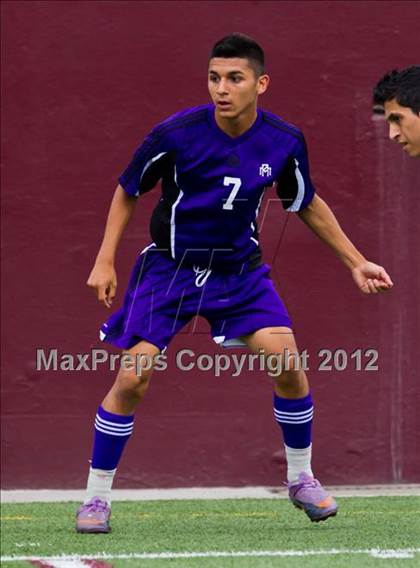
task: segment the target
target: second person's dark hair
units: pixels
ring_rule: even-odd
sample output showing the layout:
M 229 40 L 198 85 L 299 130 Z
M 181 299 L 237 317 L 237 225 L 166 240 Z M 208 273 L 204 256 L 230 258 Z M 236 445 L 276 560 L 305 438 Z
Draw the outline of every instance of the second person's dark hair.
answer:
M 399 71 L 394 70 L 386 74 L 378 83 L 375 87 L 373 93 L 374 103 L 378 105 L 384 105 L 384 103 L 395 98 L 398 104 L 405 107 L 409 107 L 416 114 L 420 112 L 420 66 L 416 65 Z

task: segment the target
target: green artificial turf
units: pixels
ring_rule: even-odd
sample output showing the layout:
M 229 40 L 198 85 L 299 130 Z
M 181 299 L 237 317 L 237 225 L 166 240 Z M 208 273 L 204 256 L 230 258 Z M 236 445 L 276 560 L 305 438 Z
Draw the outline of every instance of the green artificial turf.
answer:
M 112 533 L 105 535 L 79 535 L 74 530 L 75 503 L 3 504 L 2 509 L 2 555 L 45 557 L 57 555 L 88 555 L 93 558 L 106 554 L 219 551 L 268 551 L 345 549 L 350 550 L 420 548 L 420 497 L 375 497 L 371 498 L 338 498 L 340 509 L 338 516 L 321 523 L 311 523 L 304 513 L 295 509 L 287 499 L 264 499 L 126 502 L 114 502 L 112 517 Z M 294 557 L 212 558 L 150 559 L 106 559 L 107 563 L 117 568 L 133 567 L 208 568 L 246 567 L 259 568 L 283 566 L 293 567 L 364 566 L 420 566 L 420 554 L 416 553 L 414 558 L 390 559 L 374 558 L 366 554 L 352 554 Z M 1 563 L 16 568 L 29 565 L 21 561 Z

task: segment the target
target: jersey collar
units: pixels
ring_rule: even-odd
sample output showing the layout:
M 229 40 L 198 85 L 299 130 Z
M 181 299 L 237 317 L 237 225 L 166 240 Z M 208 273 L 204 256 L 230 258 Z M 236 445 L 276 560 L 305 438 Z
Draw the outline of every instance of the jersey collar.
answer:
M 249 129 L 239 136 L 233 138 L 220 129 L 215 119 L 215 105 L 209 105 L 208 113 L 209 117 L 209 121 L 212 129 L 218 136 L 233 146 L 241 143 L 245 140 L 252 136 L 255 131 L 259 128 L 262 122 L 262 111 L 259 109 L 257 109 L 257 118 Z

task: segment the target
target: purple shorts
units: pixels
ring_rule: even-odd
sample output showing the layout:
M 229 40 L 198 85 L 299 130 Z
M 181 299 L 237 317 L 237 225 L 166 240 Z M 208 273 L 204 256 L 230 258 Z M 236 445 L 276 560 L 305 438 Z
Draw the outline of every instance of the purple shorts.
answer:
M 226 347 L 245 345 L 239 338 L 265 327 L 284 326 L 291 328 L 292 324 L 285 307 L 278 295 L 269 274 L 270 268 L 264 264 L 250 270 L 245 264 L 241 273 L 229 274 L 198 267 L 183 266 L 151 245 L 140 254 L 134 267 L 125 296 L 123 307 L 111 316 L 101 327 L 100 336 L 102 340 L 124 349 L 129 349 L 143 339 L 163 350 L 180 330 L 197 315 L 204 317 L 209 323 L 214 341 Z

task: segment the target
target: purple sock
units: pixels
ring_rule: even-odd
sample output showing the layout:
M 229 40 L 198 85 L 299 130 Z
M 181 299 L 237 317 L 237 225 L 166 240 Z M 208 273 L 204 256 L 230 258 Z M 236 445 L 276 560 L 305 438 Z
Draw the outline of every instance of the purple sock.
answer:
M 311 443 L 311 436 L 313 413 L 313 404 L 310 392 L 306 397 L 298 399 L 288 399 L 280 397 L 274 394 L 274 415 L 283 432 L 284 442 L 287 447 L 300 449 L 307 448 Z
M 91 467 L 99 469 L 112 470 L 116 468 L 122 454 L 125 445 L 133 430 L 134 420 L 134 416 L 126 416 L 114 414 L 107 411 L 100 406 L 95 419 L 95 428 L 94 443 Z

